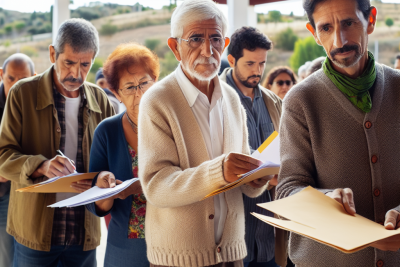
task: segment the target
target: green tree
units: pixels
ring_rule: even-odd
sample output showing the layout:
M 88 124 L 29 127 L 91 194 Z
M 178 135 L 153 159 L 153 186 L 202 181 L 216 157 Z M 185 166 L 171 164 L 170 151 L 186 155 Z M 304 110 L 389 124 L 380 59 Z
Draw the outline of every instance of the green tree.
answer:
M 31 15 L 30 20 L 32 20 L 32 21 L 36 19 L 37 17 L 36 11 L 34 11 Z
M 257 22 L 260 23 L 264 23 L 265 22 L 265 18 L 263 13 L 257 13 Z
M 160 68 L 161 70 L 160 75 L 160 79 L 161 79 L 168 75 L 176 69 L 179 63 L 176 59 L 172 51 L 168 51 L 165 55 L 165 58 L 161 59 L 160 60 L 161 65 Z
M 5 25 L 4 29 L 6 33 L 7 35 L 8 33 L 8 35 L 12 33 L 13 30 L 13 26 L 9 24 L 8 24 L 6 25 Z
M 275 38 L 276 42 L 276 47 L 285 50 L 289 51 L 293 51 L 294 49 L 295 44 L 298 39 L 298 37 L 293 31 L 291 28 L 287 28 L 287 29 L 278 33 Z
M 0 17 L 0 26 L 3 26 L 5 22 L 4 17 Z
M 160 39 L 146 39 L 145 42 L 145 46 L 150 49 L 150 50 L 155 51 L 158 46 L 160 45 L 161 41 Z
M 309 36 L 309 37 L 302 39 L 297 40 L 295 44 L 294 51 L 291 57 L 290 58 L 290 65 L 292 69 L 296 72 L 298 71 L 299 67 L 305 63 L 305 62 L 314 60 L 315 58 L 323 56 L 327 56 L 323 48 L 317 44 L 312 36 Z
M 118 30 L 118 27 L 114 25 L 109 22 L 107 23 L 102 25 L 100 30 L 100 34 L 103 35 L 111 35 L 115 34 Z
M 103 65 L 103 60 L 100 58 L 99 57 L 95 58 L 95 59 L 90 70 L 91 73 L 96 74 L 96 73 L 100 67 L 101 68 Z
M 269 19 L 274 22 L 277 23 L 275 22 L 280 22 L 282 20 L 282 16 L 280 11 L 269 11 L 268 16 L 269 14 Z
M 387 19 L 386 17 L 385 23 L 389 28 L 394 25 L 394 20 L 392 18 L 388 17 Z
M 25 22 L 21 21 L 18 21 L 14 22 L 14 27 L 18 32 L 22 32 L 22 31 L 25 27 L 26 26 Z

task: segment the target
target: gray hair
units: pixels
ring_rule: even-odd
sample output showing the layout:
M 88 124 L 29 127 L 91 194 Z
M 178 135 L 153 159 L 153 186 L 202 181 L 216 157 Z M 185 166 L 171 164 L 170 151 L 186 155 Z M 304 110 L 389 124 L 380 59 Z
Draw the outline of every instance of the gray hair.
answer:
M 6 73 L 7 65 L 12 62 L 18 66 L 22 66 L 25 64 L 28 66 L 32 76 L 35 74 L 34 65 L 33 60 L 32 62 L 31 58 L 24 54 L 20 53 L 16 53 L 12 55 L 5 60 L 2 67 L 4 73 Z
M 174 11 L 171 18 L 171 37 L 180 38 L 183 36 L 183 31 L 184 25 L 189 25 L 189 24 L 210 19 L 215 19 L 219 21 L 222 25 L 222 33 L 224 37 L 227 32 L 228 28 L 228 24 L 226 19 L 223 13 L 218 9 L 217 4 L 210 0 L 185 0 L 182 4 L 177 7 Z
M 311 64 L 311 61 L 308 61 L 303 64 L 305 65 L 300 66 L 298 70 L 298 76 L 300 77 L 302 73 L 306 73 Z
M 94 51 L 94 58 L 96 57 L 99 51 L 99 38 L 98 33 L 95 27 L 89 22 L 83 19 L 75 18 L 73 19 L 69 19 L 61 24 L 56 37 L 55 42 L 53 45 L 56 52 L 56 57 L 57 59 L 59 54 L 64 52 L 64 48 L 66 44 L 70 45 L 74 52 L 83 52 Z

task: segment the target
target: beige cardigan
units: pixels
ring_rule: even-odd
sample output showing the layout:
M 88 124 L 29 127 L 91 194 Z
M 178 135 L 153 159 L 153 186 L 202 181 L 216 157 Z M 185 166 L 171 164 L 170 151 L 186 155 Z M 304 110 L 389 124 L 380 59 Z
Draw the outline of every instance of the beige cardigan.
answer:
M 142 97 L 139 114 L 139 175 L 144 193 L 147 197 L 146 226 L 145 230 L 148 258 L 151 263 L 157 265 L 194 267 L 213 265 L 222 262 L 229 262 L 243 259 L 247 255 L 244 237 L 244 212 L 242 196 L 242 192 L 251 197 L 255 197 L 261 194 L 266 188 L 255 189 L 247 185 L 228 191 L 225 195 L 228 207 L 228 212 L 224 230 L 220 243 L 215 245 L 214 234 L 214 223 L 213 219 L 214 209 L 213 197 L 202 201 L 205 195 L 227 184 L 223 176 L 222 165 L 226 154 L 230 152 L 237 152 L 249 154 L 249 150 L 245 112 L 235 91 L 225 83 L 221 81 L 223 100 L 224 128 L 224 136 L 223 155 L 210 160 L 199 126 L 178 84 L 174 72 L 154 86 Z

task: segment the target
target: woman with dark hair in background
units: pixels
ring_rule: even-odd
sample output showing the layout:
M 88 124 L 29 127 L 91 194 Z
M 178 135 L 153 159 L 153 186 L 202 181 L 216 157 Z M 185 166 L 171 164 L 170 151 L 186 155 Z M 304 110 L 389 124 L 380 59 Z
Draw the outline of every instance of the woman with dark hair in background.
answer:
M 297 83 L 297 78 L 295 74 L 289 67 L 284 66 L 280 66 L 272 69 L 268 73 L 266 78 L 263 83 L 263 86 L 268 89 L 275 93 L 279 98 L 283 99 L 287 93 L 293 86 L 293 85 Z
M 107 188 L 114 187 L 124 181 L 138 176 L 138 155 L 137 151 L 138 141 L 138 131 L 137 127 L 140 101 L 143 95 L 158 80 L 160 67 L 157 56 L 144 46 L 132 43 L 120 45 L 111 53 L 104 65 L 103 72 L 111 91 L 126 107 L 126 112 L 114 116 L 101 122 L 95 131 L 91 151 L 89 172 L 100 172 L 98 176 L 94 178 L 93 184 L 101 188 Z M 113 266 L 118 267 L 123 266 L 148 267 L 150 263 L 147 259 L 144 224 L 146 209 L 146 200 L 142 192 L 140 182 L 137 181 L 116 196 L 90 204 L 86 206 L 91 212 L 98 216 L 104 216 L 111 213 L 112 217 L 109 225 L 106 252 L 104 266 Z

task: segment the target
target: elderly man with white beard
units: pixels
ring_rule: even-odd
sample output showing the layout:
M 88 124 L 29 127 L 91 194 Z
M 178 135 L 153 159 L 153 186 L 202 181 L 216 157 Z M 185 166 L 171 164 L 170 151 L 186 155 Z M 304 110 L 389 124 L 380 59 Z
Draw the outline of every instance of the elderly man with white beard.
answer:
M 202 200 L 204 196 L 221 187 L 238 179 L 238 175 L 257 168 L 261 162 L 249 156 L 249 150 L 245 112 L 235 91 L 225 83 L 219 80 L 217 76 L 223 51 L 229 43 L 229 39 L 225 37 L 228 22 L 212 0 L 186 0 L 174 11 L 171 21 L 171 36 L 168 40 L 168 44 L 180 64 L 174 72 L 157 84 L 143 96 L 139 114 L 139 138 L 138 145 L 139 165 L 139 175 L 144 193 L 147 199 L 146 228 L 147 255 L 152 266 L 243 266 L 242 260 L 247 255 L 244 237 L 244 212 L 242 192 L 251 197 L 259 196 L 267 187 L 266 179 L 262 179 L 213 197 Z

